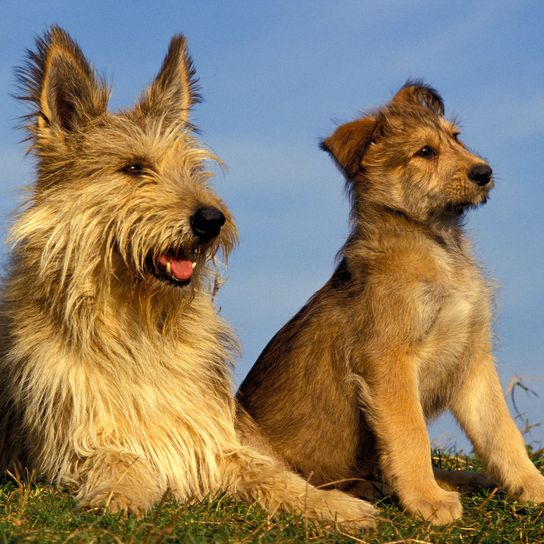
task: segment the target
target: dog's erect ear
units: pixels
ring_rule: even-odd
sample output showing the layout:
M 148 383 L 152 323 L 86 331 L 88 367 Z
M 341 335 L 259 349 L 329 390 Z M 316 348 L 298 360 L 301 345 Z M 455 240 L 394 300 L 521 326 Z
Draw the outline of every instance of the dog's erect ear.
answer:
M 425 84 L 421 81 L 416 80 L 414 81 L 408 81 L 397 93 L 392 100 L 392 104 L 398 104 L 403 102 L 415 105 L 426 107 L 438 115 L 443 116 L 445 112 L 444 103 L 442 98 L 438 92 L 433 88 Z
M 54 136 L 63 136 L 78 129 L 82 125 L 106 111 L 109 91 L 103 81 L 98 79 L 91 65 L 86 59 L 76 42 L 63 30 L 57 26 L 53 26 L 41 37 L 36 39 L 36 49 L 27 51 L 27 60 L 24 66 L 15 70 L 22 94 L 16 98 L 33 103 L 33 111 L 25 117 L 26 121 L 24 125 L 36 141 Z
M 349 180 L 354 177 L 358 170 L 367 147 L 373 138 L 377 124 L 376 119 L 372 116 L 368 116 L 340 126 L 337 129 L 330 137 L 321 142 L 320 147 L 331 155 Z
M 198 93 L 197 80 L 194 67 L 188 52 L 186 39 L 181 35 L 175 35 L 171 40 L 168 51 L 161 68 L 154 81 L 144 93 L 137 106 L 145 115 L 161 116 L 169 127 L 173 123 L 187 124 L 189 120 L 189 113 L 192 105 L 201 101 Z

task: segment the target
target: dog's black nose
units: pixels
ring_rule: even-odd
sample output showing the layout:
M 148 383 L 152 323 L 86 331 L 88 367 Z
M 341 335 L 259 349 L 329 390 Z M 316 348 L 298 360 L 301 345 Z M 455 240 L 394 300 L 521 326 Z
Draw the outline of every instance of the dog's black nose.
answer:
M 192 229 L 195 235 L 203 241 L 207 241 L 211 240 L 217 236 L 225 222 L 225 216 L 221 211 L 214 207 L 202 207 L 197 210 L 190 220 Z
M 473 181 L 480 186 L 484 186 L 488 184 L 491 179 L 492 171 L 491 167 L 486 164 L 479 164 L 479 165 L 472 167 L 469 173 L 469 178 Z

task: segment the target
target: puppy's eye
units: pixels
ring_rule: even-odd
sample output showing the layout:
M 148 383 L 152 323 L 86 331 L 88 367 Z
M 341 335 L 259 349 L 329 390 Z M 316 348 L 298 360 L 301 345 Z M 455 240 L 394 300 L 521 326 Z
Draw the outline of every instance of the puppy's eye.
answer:
M 425 158 L 430 158 L 435 156 L 436 152 L 432 147 L 428 146 L 424 146 L 417 152 L 417 156 Z
M 143 164 L 139 163 L 135 162 L 137 163 L 133 163 L 129 164 L 121 169 L 121 173 L 122 172 L 131 176 L 139 176 L 145 173 L 145 167 Z

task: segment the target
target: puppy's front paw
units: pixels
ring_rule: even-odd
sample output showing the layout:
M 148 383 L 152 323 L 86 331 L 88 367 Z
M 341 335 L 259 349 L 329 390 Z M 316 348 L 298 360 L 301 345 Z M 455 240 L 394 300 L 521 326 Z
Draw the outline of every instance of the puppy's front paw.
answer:
M 407 510 L 430 522 L 434 525 L 442 525 L 453 522 L 456 519 L 460 518 L 462 514 L 462 506 L 457 492 L 448 492 L 441 490 L 428 493 L 424 493 L 408 501 L 403 501 Z

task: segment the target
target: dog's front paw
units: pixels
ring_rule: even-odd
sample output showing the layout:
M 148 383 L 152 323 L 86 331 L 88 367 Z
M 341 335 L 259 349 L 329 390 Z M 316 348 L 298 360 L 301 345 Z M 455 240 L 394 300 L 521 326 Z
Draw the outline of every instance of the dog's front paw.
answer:
M 462 506 L 457 492 L 449 492 L 441 490 L 428 493 L 424 493 L 407 501 L 403 501 L 404 505 L 408 511 L 415 514 L 434 525 L 443 525 L 452 522 L 462 516 Z
M 522 501 L 526 501 L 538 504 L 544 503 L 544 477 L 540 476 L 539 478 L 536 478 L 528 482 L 523 486 L 523 490 L 518 499 Z
M 105 504 L 105 508 L 114 513 L 118 512 L 126 515 L 130 514 L 139 519 L 142 519 L 149 508 L 148 504 L 135 500 L 119 494 L 113 494 Z
M 80 506 L 84 508 L 104 510 L 114 513 L 121 513 L 127 515 L 132 515 L 139 519 L 143 518 L 150 507 L 151 503 L 142 497 L 129 497 L 117 492 L 112 492 L 108 494 L 98 494 L 91 498 L 80 500 Z
M 335 518 L 336 523 L 340 528 L 349 532 L 356 531 L 361 528 L 372 529 L 376 528 L 376 518 L 377 510 L 373 505 L 366 501 L 358 499 L 337 490 L 327 491 L 327 504 L 331 511 L 336 513 Z

